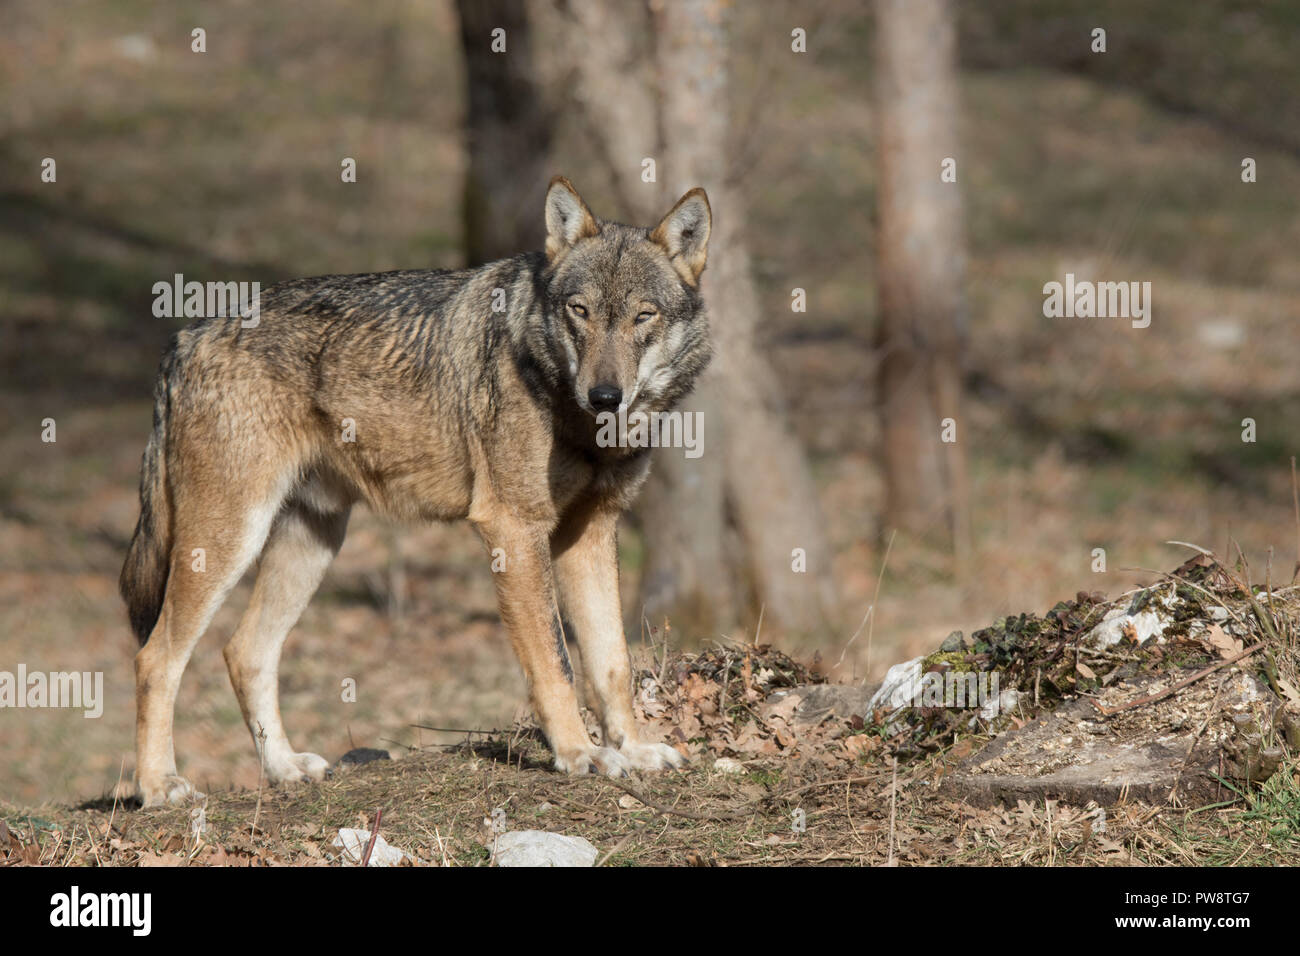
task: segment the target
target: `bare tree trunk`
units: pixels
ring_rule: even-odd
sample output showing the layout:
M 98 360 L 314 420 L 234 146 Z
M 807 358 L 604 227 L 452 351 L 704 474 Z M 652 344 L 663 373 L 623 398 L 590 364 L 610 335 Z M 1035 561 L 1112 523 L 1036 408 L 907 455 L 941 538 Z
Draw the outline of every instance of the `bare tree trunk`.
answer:
M 881 365 L 879 387 L 889 524 L 920 535 L 946 531 L 961 563 L 970 551 L 965 443 L 968 437 L 961 414 L 961 372 L 967 332 L 963 293 L 964 253 L 959 186 L 941 180 L 941 163 L 959 157 L 957 138 L 958 98 L 954 17 L 949 0 L 877 0 L 876 98 L 879 127 L 879 280 Z M 956 443 L 941 441 L 942 421 L 951 418 L 956 423 Z
M 747 227 L 745 205 L 728 176 L 728 4 L 722 0 L 685 0 L 658 8 L 659 64 L 668 194 L 696 183 L 707 183 L 717 212 L 711 246 L 707 293 L 718 356 L 703 399 L 716 401 L 713 418 L 722 426 L 724 498 L 741 537 L 742 561 L 768 619 L 793 631 L 823 631 L 834 619 L 835 592 L 830 552 L 817 495 L 800 443 L 788 428 L 778 377 L 759 350 L 757 321 L 761 313 L 745 238 Z
M 815 489 L 800 444 L 787 427 L 778 380 L 757 346 L 757 321 L 760 311 L 746 246 L 744 203 L 728 177 L 728 4 L 722 0 L 683 0 L 649 7 L 631 4 L 572 4 L 566 12 L 582 47 L 570 57 L 578 74 L 575 92 L 608 165 L 616 189 L 637 219 L 653 222 L 688 187 L 704 185 L 715 213 L 704 290 L 714 332 L 716 358 L 682 408 L 704 413 L 704 456 L 689 460 L 673 449 L 657 452 L 651 479 L 637 508 L 646 543 L 642 596 L 646 614 L 654 624 L 665 616 L 691 634 L 710 634 L 739 622 L 747 599 L 763 604 L 764 620 L 795 631 L 821 631 L 836 612 L 832 562 Z M 660 188 L 640 184 L 641 161 L 655 158 Z
M 658 88 L 656 111 L 662 141 L 655 155 L 661 182 L 654 206 L 665 209 L 685 190 L 704 184 L 714 212 L 707 271 L 702 283 L 715 341 L 715 360 L 682 406 L 684 413 L 698 413 L 704 424 L 703 455 L 691 460 L 674 448 L 660 452 L 638 508 L 646 549 L 641 599 L 652 622 L 666 617 L 690 634 L 713 636 L 738 621 L 744 592 L 736 578 L 734 555 L 728 547 L 727 494 L 728 398 L 726 384 L 717 373 L 725 345 L 716 335 L 725 288 L 719 281 L 720 265 L 727 258 L 728 198 L 720 193 L 726 125 L 725 94 L 725 41 L 716 24 L 704 24 L 704 33 L 694 37 L 682 36 L 699 12 L 695 3 L 689 9 L 661 10 L 653 18 L 656 55 L 649 88 Z M 718 97 L 706 108 L 699 95 L 709 89 Z M 709 50 L 714 60 L 706 64 L 700 54 Z
M 468 88 L 467 134 L 469 162 L 464 184 L 463 207 L 466 258 L 470 265 L 509 256 L 528 249 L 541 249 L 543 241 L 543 201 L 549 178 L 551 119 L 536 86 L 529 19 L 523 0 L 457 0 Z M 504 52 L 493 52 L 493 30 L 504 30 Z

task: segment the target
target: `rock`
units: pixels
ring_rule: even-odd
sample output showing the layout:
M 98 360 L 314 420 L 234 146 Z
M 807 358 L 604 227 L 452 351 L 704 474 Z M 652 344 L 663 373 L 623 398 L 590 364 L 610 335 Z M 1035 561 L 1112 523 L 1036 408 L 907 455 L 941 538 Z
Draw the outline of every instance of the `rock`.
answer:
M 340 770 L 380 760 L 390 760 L 391 756 L 387 751 L 374 748 L 354 748 L 343 755 L 336 765 Z
M 892 715 L 902 708 L 910 706 L 920 695 L 922 684 L 922 669 L 924 657 L 919 656 L 908 661 L 894 665 L 888 671 L 880 687 L 867 703 L 867 713 L 879 708 L 888 708 Z
M 355 866 L 360 865 L 371 837 L 370 831 L 343 827 L 332 843 L 334 847 L 341 849 L 340 860 L 345 865 Z M 383 867 L 398 866 L 411 859 L 405 852 L 388 844 L 381 835 L 377 835 L 368 864 L 369 867 Z
M 1115 608 L 1106 614 L 1101 622 L 1082 638 L 1082 643 L 1098 649 L 1103 649 L 1111 647 L 1135 636 L 1137 644 L 1141 644 L 1154 637 L 1158 642 L 1163 643 L 1164 621 L 1159 614 L 1151 610 L 1147 610 L 1131 613 L 1121 608 Z
M 511 831 L 500 835 L 495 842 L 494 863 L 502 867 L 592 867 L 599 855 L 597 848 L 584 838 L 533 830 Z
M 1109 735 L 1098 735 L 1088 723 L 1098 715 L 1088 701 L 1075 701 L 994 740 L 991 744 L 958 766 L 941 784 L 941 790 L 978 806 L 1013 805 L 1019 800 L 1055 799 L 1082 806 L 1092 800 L 1102 806 L 1115 805 L 1125 793 L 1128 799 L 1164 803 L 1186 757 L 1192 732 L 1159 740 L 1121 741 Z M 1207 748 L 1183 780 L 1183 793 L 1191 785 L 1204 795 Z
M 739 774 L 744 772 L 743 764 L 738 760 L 728 757 L 721 757 L 716 760 L 713 767 L 716 772 L 727 774 Z
M 959 630 L 951 632 L 948 636 L 942 643 L 939 649 L 940 653 L 950 653 L 960 651 L 964 649 L 963 633 Z
M 990 697 L 980 708 L 979 717 L 986 721 L 993 721 L 1002 713 L 1014 711 L 1019 704 L 1022 696 L 1015 688 L 1009 688 L 1000 692 L 996 697 Z
M 1107 807 L 1126 800 L 1163 804 L 1176 784 L 1179 797 L 1191 806 L 1221 800 L 1221 754 L 1231 769 L 1234 752 L 1219 730 L 1226 724 L 1246 727 L 1252 732 L 1235 731 L 1244 742 L 1239 748 L 1240 777 L 1259 779 L 1274 770 L 1273 755 L 1256 746 L 1255 723 L 1272 709 L 1269 692 L 1247 673 L 1235 673 L 1220 686 L 1212 681 L 1200 681 L 1165 699 L 1105 716 L 1087 699 L 1072 700 L 1016 729 L 1001 735 L 981 751 L 964 760 L 943 778 L 940 791 L 979 806 L 1051 799 L 1082 805 L 1092 801 Z M 1170 685 L 1179 675 L 1169 674 L 1106 690 L 1118 698 L 1109 704 L 1136 700 Z M 1196 733 L 1203 724 L 1209 725 L 1205 734 Z
M 814 727 L 829 717 L 844 719 L 868 714 L 872 688 L 856 685 L 822 684 L 808 684 L 776 691 L 767 698 L 767 704 L 777 705 L 792 696 L 798 697 L 800 702 L 793 716 L 793 725 L 798 728 Z

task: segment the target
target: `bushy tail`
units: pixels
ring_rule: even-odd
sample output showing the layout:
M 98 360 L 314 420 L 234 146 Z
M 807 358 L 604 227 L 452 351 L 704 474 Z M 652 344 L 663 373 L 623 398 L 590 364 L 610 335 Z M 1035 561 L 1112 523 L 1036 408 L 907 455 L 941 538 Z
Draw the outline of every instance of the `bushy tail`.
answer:
M 120 592 L 126 603 L 132 628 L 142 646 L 146 643 L 160 615 L 169 573 L 172 540 L 170 495 L 167 482 L 166 464 L 168 420 L 170 409 L 170 382 L 175 361 L 174 346 L 165 354 L 155 387 L 153 429 L 143 454 L 140 490 L 141 512 L 129 547 L 119 581 Z

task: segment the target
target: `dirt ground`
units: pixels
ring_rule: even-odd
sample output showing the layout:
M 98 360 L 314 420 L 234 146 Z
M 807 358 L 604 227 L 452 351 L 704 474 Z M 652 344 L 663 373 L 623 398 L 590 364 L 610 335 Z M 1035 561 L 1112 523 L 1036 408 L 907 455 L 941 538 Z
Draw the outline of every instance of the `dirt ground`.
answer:
M 381 762 L 353 770 L 343 779 L 293 791 L 243 791 L 209 797 L 204 836 L 193 835 L 191 810 L 130 811 L 101 800 L 92 808 L 52 812 L 38 808 L 21 817 L 0 803 L 13 834 L 9 862 L 143 866 L 224 865 L 329 865 L 339 851 L 330 847 L 340 825 L 369 830 L 378 810 L 383 838 L 424 865 L 485 865 L 492 856 L 494 810 L 510 829 L 537 829 L 584 837 L 602 851 L 602 865 L 1066 865 L 1229 864 L 1232 844 L 1268 843 L 1266 822 L 1243 823 L 1239 813 L 1211 812 L 1193 818 L 1135 802 L 1110 812 L 1104 836 L 1094 833 L 1096 810 L 1043 804 L 987 809 L 935 796 L 931 783 L 936 767 L 894 778 L 890 770 L 871 766 L 850 777 L 818 780 L 796 765 L 774 760 L 754 761 L 739 776 L 698 770 L 679 775 L 621 782 L 562 778 L 545 772 L 535 748 L 507 755 L 500 744 L 483 754 L 423 752 L 391 763 Z M 1283 864 L 1293 859 L 1294 846 L 1278 846 L 1251 862 Z M 806 829 L 796 831 L 797 810 Z
M 0 864 L 164 866 L 348 865 L 340 830 L 379 831 L 407 865 L 468 866 L 492 864 L 503 832 L 537 830 L 579 837 L 596 846 L 598 865 L 1055 865 L 1284 864 L 1300 849 L 1300 714 L 1300 589 L 1255 593 L 1235 574 L 1198 555 L 1159 585 L 1111 600 L 1082 594 L 1043 615 L 1007 617 L 966 637 L 951 635 L 944 649 L 918 663 L 926 678 L 963 670 L 998 675 L 1002 685 L 988 700 L 929 707 L 905 692 L 901 708 L 887 683 L 875 692 L 832 683 L 769 645 L 724 644 L 696 653 L 672 653 L 666 643 L 638 654 L 635 707 L 647 739 L 667 741 L 691 760 L 689 771 L 622 779 L 568 778 L 549 771 L 550 753 L 526 718 L 505 731 L 463 731 L 455 744 L 351 752 L 322 784 L 224 789 L 179 808 L 140 811 L 130 790 L 71 807 L 48 804 L 31 810 L 0 802 Z

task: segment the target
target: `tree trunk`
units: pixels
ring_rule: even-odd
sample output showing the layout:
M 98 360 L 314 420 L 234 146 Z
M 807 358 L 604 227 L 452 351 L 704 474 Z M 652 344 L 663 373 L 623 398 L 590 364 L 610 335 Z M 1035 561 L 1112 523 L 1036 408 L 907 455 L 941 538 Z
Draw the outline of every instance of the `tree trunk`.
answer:
M 472 265 L 543 247 L 544 238 L 542 208 L 550 174 L 551 119 L 536 85 L 529 20 L 523 0 L 457 0 L 467 80 L 468 102 L 467 120 L 468 160 L 462 206 L 466 260 Z M 499 28 L 505 31 L 505 51 L 493 52 L 493 31 Z
M 744 203 L 728 176 L 728 4 L 722 0 L 686 0 L 667 4 L 637 5 L 572 4 L 565 10 L 572 35 L 582 40 L 569 56 L 578 76 L 574 91 L 618 193 L 637 221 L 654 222 L 686 189 L 702 184 L 709 193 L 714 219 L 703 286 L 715 342 L 716 359 L 682 409 L 704 413 L 704 455 L 693 460 L 670 448 L 657 452 L 651 478 L 636 509 L 646 546 L 641 608 L 653 624 L 667 617 L 679 631 L 705 637 L 736 624 L 761 604 L 766 622 L 794 631 L 819 632 L 832 620 L 836 606 L 831 557 L 814 485 L 800 445 L 786 425 L 779 383 L 756 342 L 759 306 L 746 245 Z M 641 161 L 648 156 L 656 161 L 659 189 L 640 182 Z
M 958 99 L 954 18 L 949 0 L 877 0 L 876 72 L 879 166 L 879 300 L 881 317 L 878 342 L 882 358 L 878 382 L 887 496 L 887 523 L 905 531 L 951 542 L 961 563 L 970 549 L 965 444 L 969 436 L 961 412 L 961 374 L 966 334 L 966 316 L 962 289 L 964 260 L 959 186 L 940 178 L 944 159 L 960 159 L 957 137 Z M 940 436 L 945 418 L 956 423 L 956 442 L 946 444 Z

